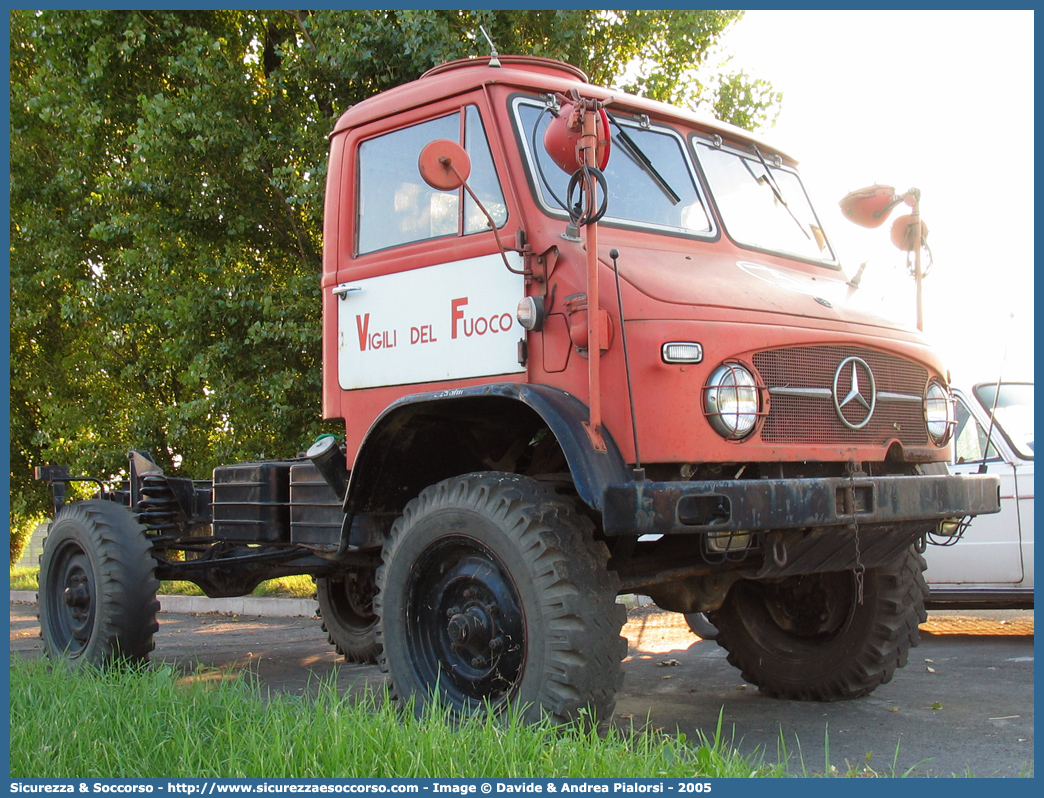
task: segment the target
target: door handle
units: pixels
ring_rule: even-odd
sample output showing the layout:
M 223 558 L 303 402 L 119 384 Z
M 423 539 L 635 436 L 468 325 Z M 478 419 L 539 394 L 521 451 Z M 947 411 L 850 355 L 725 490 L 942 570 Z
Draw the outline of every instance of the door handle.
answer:
M 354 285 L 342 284 L 335 287 L 331 292 L 342 300 L 346 299 L 349 293 L 357 292 L 362 290 L 362 286 Z

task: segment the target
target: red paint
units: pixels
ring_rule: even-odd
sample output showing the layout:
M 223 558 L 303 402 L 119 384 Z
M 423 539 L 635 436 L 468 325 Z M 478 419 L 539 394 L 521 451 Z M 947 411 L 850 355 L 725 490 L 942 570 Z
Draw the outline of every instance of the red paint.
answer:
M 462 308 L 468 304 L 468 298 L 460 298 L 452 301 L 451 306 L 451 319 L 452 333 L 451 337 L 455 340 L 458 336 L 458 322 L 464 318 L 464 313 Z
M 359 350 L 363 352 L 370 350 L 374 350 L 394 348 L 397 344 L 397 330 L 369 333 L 370 313 L 360 316 L 356 315 L 356 323 L 358 332 Z
M 411 327 L 410 343 L 413 344 L 433 343 L 437 341 L 432 331 L 432 325 L 423 325 L 419 327 Z

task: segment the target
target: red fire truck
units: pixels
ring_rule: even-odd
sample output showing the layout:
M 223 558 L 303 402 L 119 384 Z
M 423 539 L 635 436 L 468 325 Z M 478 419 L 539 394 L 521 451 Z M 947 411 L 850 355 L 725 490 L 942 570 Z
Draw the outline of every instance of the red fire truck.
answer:
M 57 465 L 37 469 L 54 488 L 56 509 L 41 561 L 40 620 L 48 654 L 77 663 L 146 659 L 154 646 L 158 579 L 189 579 L 213 597 L 246 594 L 264 579 L 297 572 L 315 576 L 322 622 L 332 644 L 351 662 L 379 661 L 398 700 L 448 705 L 457 714 L 512 704 L 558 719 L 611 715 L 626 650 L 620 594 L 645 594 L 666 611 L 706 613 L 720 631 L 717 640 L 744 678 L 775 697 L 826 701 L 866 695 L 904 664 L 924 616 L 923 546 L 927 538 L 961 528 L 955 520 L 999 509 L 996 478 L 945 474 L 955 413 L 944 367 L 917 333 L 845 308 L 846 278 L 790 156 L 748 132 L 673 107 L 590 85 L 580 69 L 544 58 L 506 56 L 450 62 L 345 111 L 330 136 L 322 276 L 323 416 L 344 421 L 344 437 L 322 436 L 296 459 L 219 465 L 206 483 L 163 473 L 143 451 L 131 451 L 127 482 L 85 501 L 63 502 L 70 472 Z

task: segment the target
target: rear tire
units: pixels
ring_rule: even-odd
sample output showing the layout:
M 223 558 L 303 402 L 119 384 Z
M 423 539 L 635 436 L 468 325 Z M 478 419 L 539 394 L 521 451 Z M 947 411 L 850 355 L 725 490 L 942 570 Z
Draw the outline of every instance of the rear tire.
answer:
M 376 662 L 379 651 L 375 630 L 377 618 L 373 610 L 373 601 L 376 590 L 373 569 L 364 571 L 355 571 L 333 577 L 316 579 L 318 604 L 322 627 L 332 645 L 349 662 L 372 664 Z
M 838 572 L 791 577 L 775 582 L 739 581 L 732 587 L 721 609 L 707 615 L 719 631 L 716 642 L 728 651 L 728 661 L 742 672 L 743 678 L 770 696 L 795 700 L 832 701 L 864 696 L 891 679 L 896 668 L 906 665 L 909 649 L 919 643 L 919 624 L 927 620 L 923 602 L 928 592 L 923 576 L 925 561 L 912 547 L 895 561 L 864 572 L 863 603 L 859 603 L 854 573 Z
M 152 555 L 152 545 L 128 508 L 105 500 L 89 500 L 64 506 L 57 513 L 49 528 L 40 562 L 38 602 L 41 632 L 46 654 L 76 667 L 84 665 L 103 666 L 119 661 L 134 663 L 147 662 L 153 649 L 159 603 L 156 598 L 159 583 L 155 576 L 156 563 Z
M 530 721 L 546 715 L 561 723 L 583 716 L 590 719 L 610 717 L 622 678 L 621 661 L 626 654 L 626 641 L 619 635 L 627 611 L 615 601 L 617 580 L 607 569 L 608 550 L 593 539 L 591 522 L 577 513 L 571 502 L 530 478 L 504 473 L 477 473 L 448 479 L 428 488 L 409 504 L 392 529 L 377 576 L 377 641 L 383 646 L 379 664 L 390 676 L 392 695 L 405 707 L 411 702 L 419 715 L 429 703 L 444 705 L 456 718 L 483 713 L 487 704 L 498 714 L 513 704 Z

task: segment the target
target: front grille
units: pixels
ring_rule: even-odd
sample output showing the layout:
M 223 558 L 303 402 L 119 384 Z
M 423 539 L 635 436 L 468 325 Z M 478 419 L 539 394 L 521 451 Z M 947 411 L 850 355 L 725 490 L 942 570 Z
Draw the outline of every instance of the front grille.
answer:
M 760 432 L 763 442 L 779 443 L 886 445 L 889 441 L 899 439 L 904 445 L 925 446 L 928 440 L 921 400 L 929 374 L 924 367 L 893 355 L 857 347 L 835 346 L 811 346 L 760 352 L 754 355 L 753 361 L 770 393 L 770 411 Z M 850 429 L 838 417 L 830 391 L 839 365 L 849 357 L 859 358 L 870 367 L 876 383 L 877 401 L 871 420 L 859 429 Z M 843 375 L 839 391 L 846 393 L 850 386 Z M 848 412 L 850 422 L 861 414 Z

